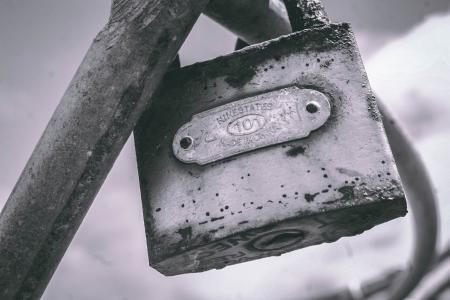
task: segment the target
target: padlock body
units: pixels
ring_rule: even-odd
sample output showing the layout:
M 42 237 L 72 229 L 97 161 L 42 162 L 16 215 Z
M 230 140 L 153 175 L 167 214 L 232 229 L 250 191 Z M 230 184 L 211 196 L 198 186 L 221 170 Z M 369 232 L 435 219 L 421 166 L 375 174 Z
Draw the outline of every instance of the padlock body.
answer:
M 141 119 L 134 132 L 150 264 L 163 274 L 170 275 L 209 270 L 237 263 L 280 254 L 308 246 L 337 240 L 342 237 L 358 234 L 376 225 L 406 214 L 405 198 L 395 164 L 384 131 L 379 113 L 349 24 L 332 24 L 319 28 L 309 29 L 240 50 L 232 54 L 172 71 L 167 74 L 151 106 Z M 230 104 L 239 107 L 252 101 L 268 101 L 283 90 L 283 100 L 297 97 L 292 91 L 315 91 L 325 96 L 329 103 L 329 115 L 322 125 L 316 125 L 299 138 L 290 135 L 285 139 L 273 139 L 265 144 L 254 145 L 259 128 L 266 128 L 267 109 L 273 106 L 261 104 L 258 110 L 230 110 Z M 201 117 L 204 123 L 196 126 L 205 132 L 214 121 L 225 124 L 230 136 L 219 138 L 231 140 L 237 148 L 227 154 L 220 148 L 206 148 L 193 154 L 194 162 L 182 161 L 174 154 L 182 150 L 175 137 L 183 125 L 195 122 Z M 238 123 L 250 115 L 260 125 L 255 128 Z M 203 135 L 193 139 L 194 150 L 204 146 L 207 141 Z M 217 113 L 223 107 L 231 113 L 207 121 L 204 117 Z M 270 116 L 279 116 L 278 111 Z

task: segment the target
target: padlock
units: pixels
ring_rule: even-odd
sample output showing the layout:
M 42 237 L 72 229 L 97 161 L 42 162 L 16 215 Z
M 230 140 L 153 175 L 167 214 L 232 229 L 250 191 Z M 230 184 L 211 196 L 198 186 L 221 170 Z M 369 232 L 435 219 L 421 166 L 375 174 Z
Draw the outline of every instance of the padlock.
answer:
M 150 265 L 165 275 L 174 275 L 222 268 L 229 265 L 275 255 L 361 233 L 376 225 L 406 214 L 405 197 L 379 114 L 350 25 L 346 23 L 332 24 L 326 23 L 242 49 L 226 56 L 169 71 L 150 107 L 138 123 L 134 132 Z

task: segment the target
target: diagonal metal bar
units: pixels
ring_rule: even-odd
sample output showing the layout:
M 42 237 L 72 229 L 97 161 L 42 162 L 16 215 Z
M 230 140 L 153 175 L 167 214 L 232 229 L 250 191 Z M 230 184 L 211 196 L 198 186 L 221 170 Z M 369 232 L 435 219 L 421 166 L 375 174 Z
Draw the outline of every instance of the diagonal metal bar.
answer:
M 95 39 L 61 100 L 0 215 L 0 298 L 4 300 L 11 299 L 35 299 L 40 297 L 119 153 L 141 114 L 148 105 L 159 83 L 189 32 L 208 1 L 203 0 L 113 0 L 110 19 L 108 23 Z

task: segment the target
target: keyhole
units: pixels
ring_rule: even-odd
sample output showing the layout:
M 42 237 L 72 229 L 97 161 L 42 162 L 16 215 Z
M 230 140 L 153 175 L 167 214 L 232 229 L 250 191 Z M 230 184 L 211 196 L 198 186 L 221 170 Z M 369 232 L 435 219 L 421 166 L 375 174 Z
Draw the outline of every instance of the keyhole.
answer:
M 319 108 L 319 104 L 315 102 L 311 102 L 307 104 L 306 107 L 307 112 L 311 113 L 312 114 L 318 112 Z
M 185 150 L 191 147 L 192 143 L 193 143 L 193 139 L 191 137 L 187 136 L 188 137 L 184 137 L 180 140 L 180 144 L 181 148 L 185 149 Z
M 274 231 L 269 233 L 258 237 L 251 242 L 251 246 L 256 250 L 263 251 L 269 251 L 278 250 L 290 247 L 303 241 L 306 235 L 306 233 L 302 231 L 298 230 L 290 229 L 286 229 L 288 230 Z

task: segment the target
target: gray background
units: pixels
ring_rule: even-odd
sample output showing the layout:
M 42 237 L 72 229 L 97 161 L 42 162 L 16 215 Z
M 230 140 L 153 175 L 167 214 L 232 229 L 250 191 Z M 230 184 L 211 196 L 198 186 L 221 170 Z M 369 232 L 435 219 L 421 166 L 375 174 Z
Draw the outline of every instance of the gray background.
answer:
M 45 294 L 45 299 L 297 299 L 363 280 L 405 264 L 411 251 L 412 237 L 410 216 L 377 227 L 360 236 L 342 239 L 335 243 L 311 247 L 281 256 L 243 264 L 217 271 L 167 278 L 148 267 L 134 150 L 131 138 L 116 163 L 58 269 Z M 421 1 L 417 0 L 329 0 L 324 2 L 332 20 L 348 21 L 353 24 L 372 87 L 396 114 L 410 135 L 428 167 L 440 200 L 442 231 L 440 245 L 446 244 L 450 237 L 450 205 L 447 199 L 450 195 L 450 57 L 450 0 Z M 110 0 L 0 0 L 0 208 L 4 204 L 41 133 L 92 40 L 108 19 Z M 232 51 L 236 37 L 202 15 L 181 51 L 182 64 L 188 64 Z

